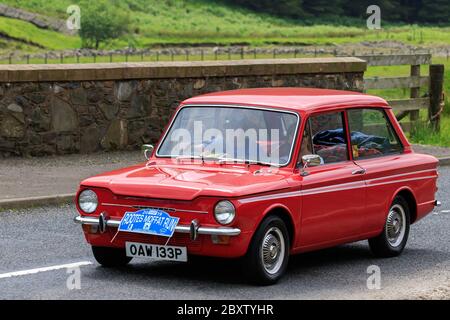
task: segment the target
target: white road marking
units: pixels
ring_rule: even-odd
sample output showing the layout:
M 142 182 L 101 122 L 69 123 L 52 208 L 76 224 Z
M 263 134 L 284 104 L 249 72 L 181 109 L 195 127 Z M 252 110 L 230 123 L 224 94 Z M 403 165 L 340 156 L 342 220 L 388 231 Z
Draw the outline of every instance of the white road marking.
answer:
M 433 211 L 434 216 L 435 215 L 446 214 L 450 213 L 450 210 L 441 210 L 439 211 Z
M 67 268 L 74 268 L 82 266 L 90 265 L 94 264 L 92 262 L 88 261 L 80 261 L 82 262 L 77 262 L 73 263 L 60 265 L 45 267 L 31 269 L 12 272 L 0 274 L 0 279 L 27 275 L 36 274 L 36 273 L 52 271 Z

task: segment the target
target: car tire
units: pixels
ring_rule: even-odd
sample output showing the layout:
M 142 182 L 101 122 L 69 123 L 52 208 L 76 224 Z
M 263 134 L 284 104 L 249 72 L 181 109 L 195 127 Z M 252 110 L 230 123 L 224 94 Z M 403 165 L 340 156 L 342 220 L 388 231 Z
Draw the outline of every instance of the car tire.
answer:
M 244 259 L 244 270 L 248 280 L 257 285 L 268 285 L 275 284 L 284 274 L 288 264 L 290 244 L 288 231 L 286 225 L 282 219 L 276 216 L 267 216 L 263 221 L 255 233 L 250 244 L 246 255 Z
M 373 254 L 378 257 L 394 257 L 400 255 L 404 249 L 409 235 L 410 225 L 410 212 L 408 204 L 404 198 L 400 196 L 397 196 L 390 206 L 382 233 L 378 236 L 368 240 L 370 248 Z
M 127 257 L 125 249 L 117 248 L 92 246 L 93 255 L 98 263 L 105 267 L 121 267 L 127 265 L 132 259 L 132 257 Z

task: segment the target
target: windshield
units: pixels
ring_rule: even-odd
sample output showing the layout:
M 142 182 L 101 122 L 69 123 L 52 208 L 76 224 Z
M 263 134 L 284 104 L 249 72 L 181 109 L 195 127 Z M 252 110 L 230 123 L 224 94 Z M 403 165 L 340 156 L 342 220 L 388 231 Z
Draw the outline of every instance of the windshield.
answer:
M 237 107 L 204 106 L 198 107 L 191 106 L 181 108 L 174 119 L 157 152 L 157 156 L 161 157 L 188 158 L 200 158 L 228 162 L 252 162 L 280 166 L 289 164 L 298 123 L 298 116 L 294 113 L 253 108 Z

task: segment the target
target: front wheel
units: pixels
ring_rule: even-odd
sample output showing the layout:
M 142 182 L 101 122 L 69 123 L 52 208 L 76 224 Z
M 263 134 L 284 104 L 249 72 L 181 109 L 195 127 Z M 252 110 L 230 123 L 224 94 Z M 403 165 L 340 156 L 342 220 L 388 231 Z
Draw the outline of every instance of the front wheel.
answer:
M 127 265 L 132 259 L 131 257 L 127 257 L 125 249 L 117 248 L 92 246 L 93 255 L 98 263 L 105 267 L 121 267 Z
M 383 231 L 379 236 L 369 239 L 369 245 L 372 252 L 379 257 L 392 257 L 400 255 L 406 245 L 410 228 L 410 213 L 408 204 L 402 196 L 397 196 L 392 203 L 388 213 Z
M 249 280 L 256 284 L 265 285 L 275 284 L 283 275 L 288 264 L 289 252 L 290 245 L 288 231 L 286 226 L 283 220 L 276 216 L 270 216 L 263 220 L 263 221 L 253 237 L 244 261 L 245 272 Z

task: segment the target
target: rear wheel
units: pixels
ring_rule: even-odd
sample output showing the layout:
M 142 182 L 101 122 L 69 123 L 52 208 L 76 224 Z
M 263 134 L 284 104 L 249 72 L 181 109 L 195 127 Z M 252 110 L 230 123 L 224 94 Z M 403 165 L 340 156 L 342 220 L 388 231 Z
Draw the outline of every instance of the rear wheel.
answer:
M 392 203 L 387 216 L 383 232 L 378 236 L 369 240 L 369 245 L 371 250 L 376 256 L 383 257 L 392 257 L 400 255 L 404 249 L 408 238 L 410 227 L 410 213 L 408 204 L 404 198 L 400 196 L 397 196 Z
M 276 216 L 269 216 L 261 223 L 252 240 L 245 258 L 245 269 L 247 277 L 254 283 L 262 285 L 268 285 L 276 283 L 283 275 L 288 264 L 289 252 L 290 245 L 288 231 L 286 226 L 283 220 Z
M 119 267 L 127 265 L 132 259 L 131 257 L 127 257 L 125 249 L 117 248 L 92 246 L 93 255 L 98 263 L 105 267 Z

